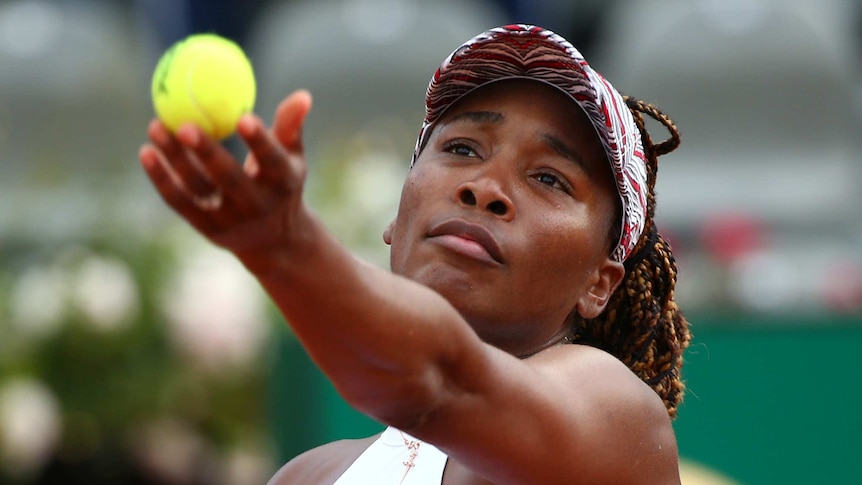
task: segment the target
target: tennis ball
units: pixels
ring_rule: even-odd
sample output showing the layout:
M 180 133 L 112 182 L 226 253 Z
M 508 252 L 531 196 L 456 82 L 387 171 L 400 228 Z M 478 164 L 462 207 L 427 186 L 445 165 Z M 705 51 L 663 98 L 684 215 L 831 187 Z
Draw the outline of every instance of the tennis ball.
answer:
M 252 66 L 242 49 L 232 41 L 214 34 L 194 34 L 176 43 L 165 52 L 157 63 L 152 80 L 151 92 L 156 115 L 174 133 L 183 123 L 190 122 L 196 124 L 213 137 L 222 139 L 234 133 L 239 119 L 244 114 L 252 111 L 256 94 L 256 85 Z

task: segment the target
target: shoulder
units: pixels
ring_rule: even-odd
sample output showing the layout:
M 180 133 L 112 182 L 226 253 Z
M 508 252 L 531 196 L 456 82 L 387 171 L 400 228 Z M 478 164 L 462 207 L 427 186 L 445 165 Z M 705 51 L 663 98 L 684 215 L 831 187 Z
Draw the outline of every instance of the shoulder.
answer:
M 375 435 L 367 438 L 339 440 L 316 447 L 297 456 L 280 468 L 268 483 L 268 485 L 315 485 L 325 483 L 334 483 L 343 473 L 379 435 Z
M 658 394 L 621 361 L 607 352 L 590 346 L 574 344 L 561 346 L 536 355 L 534 364 L 545 372 L 557 373 L 556 382 L 560 384 L 559 395 L 580 408 L 578 414 L 587 428 L 583 430 L 591 445 L 584 452 L 591 454 L 597 464 L 605 460 L 618 464 L 613 470 L 616 477 L 602 476 L 604 483 L 613 483 L 622 478 L 622 483 L 637 483 L 626 479 L 639 476 L 666 477 L 662 484 L 678 481 L 678 455 L 676 439 L 667 409 Z M 617 466 L 628 462 L 633 467 Z
M 600 349 L 586 345 L 572 344 L 549 349 L 529 359 L 539 372 L 553 374 L 548 381 L 555 382 L 561 396 L 576 398 L 578 402 L 585 406 L 583 410 L 601 417 L 608 418 L 596 422 L 610 425 L 631 419 L 646 427 L 671 429 L 671 422 L 665 406 L 658 394 L 621 361 L 612 355 Z
M 587 397 L 594 396 L 602 400 L 613 397 L 624 398 L 624 401 L 638 407 L 644 406 L 659 411 L 659 415 L 666 415 L 666 410 L 658 394 L 621 361 L 612 355 L 600 349 L 586 345 L 570 344 L 547 349 L 528 359 L 527 363 L 539 372 L 552 374 L 553 379 L 561 388 L 580 393 L 588 391 Z

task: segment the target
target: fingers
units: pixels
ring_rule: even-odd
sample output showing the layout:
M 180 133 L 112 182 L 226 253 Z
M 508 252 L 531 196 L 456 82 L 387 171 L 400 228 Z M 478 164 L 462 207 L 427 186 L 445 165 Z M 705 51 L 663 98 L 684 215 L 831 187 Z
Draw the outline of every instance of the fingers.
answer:
M 275 190 L 286 190 L 290 192 L 299 192 L 304 181 L 306 170 L 301 134 L 302 125 L 311 107 L 311 97 L 307 91 L 301 90 L 293 93 L 284 100 L 277 109 L 272 130 L 268 132 L 257 117 L 247 116 L 240 120 L 238 131 L 249 147 L 252 155 L 246 163 L 246 171 L 258 181 Z
M 297 90 L 280 103 L 276 111 L 273 126 L 273 132 L 277 140 L 287 149 L 292 152 L 302 153 L 302 145 L 301 130 L 305 120 L 312 107 L 312 98 L 310 94 L 307 90 Z
M 204 234 L 209 233 L 213 227 L 213 223 L 202 218 L 200 208 L 195 205 L 191 196 L 179 182 L 170 172 L 160 153 L 157 148 L 151 145 L 144 145 L 139 152 L 139 158 L 142 166 L 156 189 L 166 203 L 193 226 Z
M 148 127 L 148 135 L 153 143 L 170 163 L 170 169 L 168 173 L 176 177 L 176 181 L 180 181 L 193 196 L 204 196 L 212 193 L 215 189 L 210 181 L 186 152 L 179 142 L 159 120 L 152 120 Z
M 259 195 L 255 189 L 252 181 L 243 171 L 229 151 L 217 141 L 210 137 L 205 135 L 199 127 L 192 125 L 183 125 L 177 132 L 176 138 L 187 151 L 193 153 L 206 175 L 210 179 L 213 190 L 206 194 L 195 194 L 203 209 L 223 208 L 227 210 L 241 214 L 248 214 L 256 212 L 259 208 Z M 216 207 L 207 207 L 207 203 L 212 204 Z
M 147 131 L 153 144 L 142 148 L 139 154 L 142 165 L 164 200 L 178 213 L 200 231 L 208 235 L 240 218 L 256 214 L 261 210 L 260 196 L 254 188 L 253 183 L 242 171 L 229 152 L 219 143 L 202 132 L 197 126 L 183 125 L 173 136 L 161 122 L 154 120 Z
M 152 144 L 143 146 L 139 153 L 141 163 L 153 184 L 167 204 L 199 231 L 212 240 L 217 241 L 253 221 L 274 218 L 282 220 L 297 207 L 306 171 L 301 133 L 304 121 L 311 108 L 311 97 L 307 91 L 297 91 L 286 98 L 278 108 L 272 130 L 268 129 L 258 117 L 252 114 L 243 116 L 238 123 L 237 131 L 250 150 L 245 167 L 240 166 L 229 151 L 220 143 L 192 124 L 183 125 L 173 134 L 158 120 L 152 121 L 147 129 Z

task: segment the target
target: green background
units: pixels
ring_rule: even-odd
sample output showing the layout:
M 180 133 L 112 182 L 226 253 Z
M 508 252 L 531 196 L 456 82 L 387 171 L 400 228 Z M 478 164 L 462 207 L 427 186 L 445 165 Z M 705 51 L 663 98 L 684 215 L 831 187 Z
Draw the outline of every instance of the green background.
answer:
M 862 317 L 804 317 L 711 316 L 690 318 L 694 337 L 685 359 L 684 376 L 689 388 L 675 424 L 681 457 L 706 466 L 744 484 L 768 484 L 849 483 L 857 479 L 862 447 L 862 373 L 859 362 L 862 348 Z M 336 439 L 367 436 L 380 430 L 382 426 L 352 410 L 344 403 L 291 336 L 283 332 L 273 374 L 274 430 L 282 462 L 316 445 Z

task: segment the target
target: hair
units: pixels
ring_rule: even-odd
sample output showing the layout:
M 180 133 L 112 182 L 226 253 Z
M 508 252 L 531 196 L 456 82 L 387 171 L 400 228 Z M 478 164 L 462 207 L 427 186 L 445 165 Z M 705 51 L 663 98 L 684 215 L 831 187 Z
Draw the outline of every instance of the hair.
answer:
M 617 357 L 656 392 L 663 401 L 671 418 L 675 418 L 684 394 L 685 386 L 681 378 L 683 354 L 691 339 L 688 323 L 674 300 L 674 290 L 677 278 L 677 268 L 670 245 L 657 231 L 654 218 L 656 205 L 655 188 L 659 157 L 676 149 L 680 143 L 680 135 L 673 121 L 653 105 L 625 96 L 625 101 L 641 134 L 646 157 L 648 190 L 646 222 L 643 233 L 629 258 L 624 262 L 626 273 L 622 283 L 611 297 L 605 310 L 597 317 L 590 319 L 575 316 L 569 338 L 570 342 L 590 345 L 606 351 Z M 671 137 L 657 144 L 653 143 L 647 130 L 644 114 L 664 125 Z

